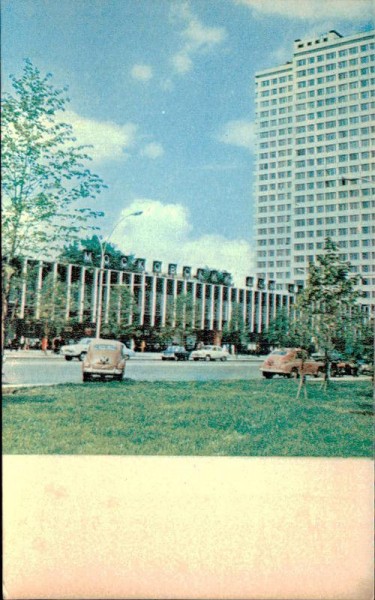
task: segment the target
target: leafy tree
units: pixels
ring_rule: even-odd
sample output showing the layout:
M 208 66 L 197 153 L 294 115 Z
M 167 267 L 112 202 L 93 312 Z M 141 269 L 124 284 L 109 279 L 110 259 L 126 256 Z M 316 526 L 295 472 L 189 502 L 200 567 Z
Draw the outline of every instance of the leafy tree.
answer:
M 43 283 L 42 287 L 39 294 L 34 293 L 32 297 L 32 301 L 29 305 L 29 309 L 35 314 L 35 309 L 37 309 L 37 317 L 31 317 L 40 323 L 43 335 L 49 337 L 52 333 L 57 335 L 61 334 L 67 324 L 66 305 L 66 296 L 67 292 L 65 283 L 58 278 L 54 278 L 52 274 L 48 274 Z
M 328 385 L 332 360 L 332 352 L 338 349 L 340 338 L 339 334 L 341 325 L 341 339 L 358 336 L 363 323 L 363 316 L 358 305 L 358 301 L 361 295 L 357 287 L 360 277 L 351 274 L 350 263 L 341 261 L 336 244 L 330 239 L 326 238 L 323 254 L 318 256 L 315 263 L 310 263 L 306 287 L 299 294 L 296 304 L 296 318 L 300 328 L 308 326 L 315 344 L 324 355 L 325 359 L 325 387 Z
M 305 397 L 307 396 L 306 383 L 306 377 L 304 374 L 305 363 L 311 352 L 315 350 L 312 340 L 311 320 L 308 312 L 304 312 L 299 309 L 295 309 L 294 314 L 289 314 L 287 310 L 281 309 L 274 319 L 270 321 L 268 328 L 264 335 L 265 338 L 271 346 L 276 346 L 280 348 L 300 348 L 299 357 L 300 361 L 299 368 L 299 386 L 297 392 L 296 399 L 298 399 L 303 389 Z
M 291 330 L 293 322 L 290 317 L 286 309 L 282 309 L 276 314 L 275 318 L 270 320 L 268 327 L 264 334 L 264 337 L 270 346 L 277 347 L 286 347 L 290 346 L 291 342 Z
M 136 330 L 136 326 L 129 324 L 129 318 L 131 314 L 135 315 L 137 313 L 134 298 L 127 286 L 119 284 L 112 284 L 109 303 L 106 311 L 103 305 L 103 316 L 102 333 L 105 335 L 113 335 L 116 337 L 122 337 L 131 335 Z
M 182 344 L 186 345 L 186 339 L 195 331 L 195 322 L 199 319 L 199 315 L 197 314 L 198 306 L 194 306 L 194 300 L 192 294 L 182 294 L 175 299 L 171 298 L 167 298 L 166 317 L 166 323 L 161 332 L 165 340 L 170 340 L 174 338 L 180 339 Z
M 88 223 L 103 214 L 82 206 L 80 201 L 94 199 L 104 186 L 102 179 L 87 168 L 87 161 L 91 159 L 86 152 L 86 147 L 77 145 L 70 125 L 61 121 L 61 116 L 67 102 L 66 88 L 58 89 L 50 85 L 51 74 L 44 75 L 26 59 L 22 77 L 10 76 L 14 94 L 6 93 L 2 101 L 2 191 L 3 195 L 2 212 L 2 251 L 4 259 L 3 266 L 2 325 L 3 333 L 12 278 L 15 274 L 14 261 L 21 256 L 41 256 L 46 253 L 50 256 L 59 249 L 64 241 L 77 239 L 84 229 L 96 228 Z
M 92 258 L 92 265 L 96 267 L 100 267 L 102 247 L 100 238 L 96 235 L 84 239 L 76 240 L 70 244 L 65 245 L 59 257 L 60 260 L 79 265 L 83 265 L 87 264 L 84 255 L 85 251 L 91 252 Z M 123 253 L 119 250 L 115 244 L 108 242 L 105 245 L 105 254 L 109 256 L 110 262 L 110 267 L 115 268 L 119 268 L 119 263 Z M 137 271 L 136 257 L 133 254 L 128 257 L 128 265 L 125 271 Z
M 223 343 L 227 343 L 235 345 L 237 349 L 238 348 L 247 343 L 249 339 L 249 332 L 248 328 L 245 323 L 243 315 L 243 309 L 241 304 L 235 303 L 232 306 L 231 317 L 229 321 L 223 326 L 222 341 Z
M 348 358 L 358 357 L 363 351 L 368 337 L 367 324 L 360 306 L 358 302 L 361 295 L 358 289 L 359 276 L 351 274 L 351 263 L 341 261 L 337 246 L 331 239 L 326 238 L 323 253 L 317 257 L 316 262 L 310 263 L 307 282 L 305 288 L 299 293 L 292 316 L 281 313 L 275 321 L 270 324 L 267 334 L 269 340 L 282 346 L 292 346 L 301 348 L 304 352 L 301 370 L 303 372 L 303 364 L 313 347 L 324 355 L 325 368 L 324 387 L 329 385 L 331 366 L 335 351 L 340 351 Z

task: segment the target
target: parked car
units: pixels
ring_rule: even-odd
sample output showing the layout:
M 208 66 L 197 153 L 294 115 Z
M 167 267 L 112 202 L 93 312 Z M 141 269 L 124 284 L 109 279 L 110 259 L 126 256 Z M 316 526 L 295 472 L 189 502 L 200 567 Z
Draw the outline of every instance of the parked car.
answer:
M 354 360 L 347 360 L 342 357 L 342 355 L 335 351 L 329 353 L 329 358 L 331 362 L 331 375 L 334 377 L 338 377 L 346 375 L 358 376 L 359 372 L 359 364 Z M 325 358 L 324 354 L 318 353 L 313 353 L 312 356 L 313 359 L 325 363 Z
M 208 361 L 213 360 L 227 361 L 229 354 L 227 350 L 219 346 L 213 345 L 204 345 L 201 349 L 197 349 L 192 352 L 190 356 L 194 361 L 203 360 Z
M 369 361 L 364 360 L 360 360 L 359 362 L 358 369 L 358 374 L 363 375 L 373 375 L 374 373 L 374 364 Z
M 95 339 L 89 344 L 87 352 L 82 364 L 83 381 L 86 382 L 94 378 L 105 379 L 109 378 L 121 381 L 124 376 L 127 357 L 126 346 L 120 342 L 115 340 L 99 339 Z
M 163 352 L 161 356 L 162 360 L 188 360 L 190 355 L 190 352 L 186 350 L 183 346 L 171 345 Z
M 74 357 L 81 361 L 85 358 L 90 344 L 95 338 L 82 338 L 77 342 L 70 344 L 62 346 L 60 350 L 60 354 L 64 356 L 67 361 L 71 361 Z
M 275 375 L 278 375 L 286 377 L 299 377 L 302 361 L 302 351 L 298 348 L 284 348 L 282 349 L 275 349 L 264 361 L 260 368 L 262 375 L 266 378 L 271 378 Z M 324 373 L 324 363 L 310 358 L 304 361 L 303 374 L 318 377 Z
M 84 360 L 88 350 L 89 344 L 97 338 L 83 338 L 77 342 L 62 346 L 60 350 L 60 354 L 64 356 L 66 360 L 71 361 L 74 357 L 81 361 Z M 135 356 L 135 352 L 127 348 L 125 344 L 123 344 L 125 350 L 126 358 L 130 358 L 131 356 Z

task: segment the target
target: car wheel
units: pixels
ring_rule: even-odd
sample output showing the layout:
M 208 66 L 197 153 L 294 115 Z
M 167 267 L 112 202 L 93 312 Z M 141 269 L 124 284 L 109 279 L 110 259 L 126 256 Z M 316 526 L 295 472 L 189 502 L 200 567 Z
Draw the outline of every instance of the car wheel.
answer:
M 266 372 L 262 372 L 263 377 L 268 378 L 266 379 L 270 379 L 273 378 L 274 374 L 275 373 Z
M 220 361 L 221 360 L 223 362 L 225 362 L 227 359 L 227 357 L 221 357 Z
M 83 373 L 83 382 L 89 382 L 91 380 L 91 376 L 89 374 L 85 373 Z
M 200 359 L 196 358 L 193 358 L 194 361 L 198 361 Z
M 86 355 L 86 353 L 85 352 L 81 352 L 78 357 L 79 362 L 80 361 L 83 361 Z
M 320 377 L 324 374 L 324 370 L 320 368 L 319 368 L 315 374 L 314 375 L 315 378 L 319 378 Z
M 207 362 L 209 362 L 211 359 L 212 358 L 208 355 L 206 355 L 204 360 Z
M 71 361 L 73 357 L 71 356 L 65 356 L 65 360 L 70 361 Z

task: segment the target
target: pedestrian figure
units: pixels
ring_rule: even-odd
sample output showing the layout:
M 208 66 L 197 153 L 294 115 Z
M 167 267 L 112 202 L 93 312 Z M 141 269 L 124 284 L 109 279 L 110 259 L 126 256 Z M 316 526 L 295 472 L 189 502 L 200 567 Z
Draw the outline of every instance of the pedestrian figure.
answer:
M 41 349 L 44 354 L 47 355 L 48 341 L 48 339 L 45 335 L 42 339 L 41 344 Z
M 11 349 L 14 349 L 16 352 L 19 348 L 19 343 L 18 339 L 16 335 L 14 335 L 14 336 L 11 343 Z
M 58 354 L 62 345 L 62 341 L 61 337 L 55 337 L 52 344 L 53 352 L 56 354 Z

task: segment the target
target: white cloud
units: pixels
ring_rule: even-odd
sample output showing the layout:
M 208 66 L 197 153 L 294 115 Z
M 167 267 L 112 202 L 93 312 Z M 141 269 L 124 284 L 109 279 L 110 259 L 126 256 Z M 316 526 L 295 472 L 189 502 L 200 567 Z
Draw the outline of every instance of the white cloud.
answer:
M 232 273 L 234 281 L 237 285 L 243 286 L 247 275 L 252 273 L 254 266 L 254 256 L 250 245 L 246 240 L 240 239 L 231 240 L 221 235 L 212 235 L 207 234 L 200 237 L 194 237 L 187 209 L 183 205 L 176 203 L 165 204 L 159 201 L 150 199 L 137 199 L 123 211 L 124 215 L 136 211 L 143 210 L 143 215 L 126 219 L 119 225 L 111 239 L 125 253 L 132 253 L 147 260 L 147 269 L 152 270 L 152 260 L 162 260 L 165 271 L 169 263 L 177 263 L 179 274 L 185 264 L 195 268 L 208 266 L 213 269 L 226 270 Z
M 153 76 L 153 71 L 151 66 L 143 64 L 136 64 L 132 67 L 131 71 L 131 75 L 133 78 L 143 82 L 146 82 L 150 80 Z
M 174 90 L 174 84 L 171 78 L 165 78 L 167 79 L 162 79 L 160 83 L 160 86 L 163 91 L 169 92 L 173 90 Z
M 222 42 L 224 39 L 226 34 L 223 28 L 216 28 L 204 26 L 197 18 L 190 14 L 187 14 L 186 19 L 188 23 L 186 28 L 182 33 L 182 35 L 187 41 L 193 50 L 203 47 L 209 47 Z
M 254 124 L 251 122 L 243 120 L 235 120 L 227 122 L 218 136 L 218 140 L 224 143 L 246 148 L 252 151 L 255 141 Z
M 197 53 L 211 50 L 217 45 L 222 43 L 226 37 L 226 32 L 224 28 L 212 27 L 206 26 L 196 17 L 192 13 L 188 2 L 184 2 L 174 6 L 173 11 L 173 16 L 184 22 L 186 26 L 181 33 L 183 44 L 179 51 L 171 58 L 171 62 L 176 72 L 182 75 L 190 71 L 193 66 L 193 58 Z
M 103 162 L 101 161 L 123 159 L 127 156 L 126 151 L 135 143 L 137 130 L 137 126 L 133 123 L 127 123 L 123 125 L 119 125 L 110 121 L 101 122 L 83 117 L 72 111 L 67 111 L 63 113 L 62 121 L 72 124 L 75 137 L 77 138 L 77 143 L 94 146 L 88 150 L 88 154 L 97 162 Z
M 278 0 L 234 0 L 238 4 L 242 4 L 247 6 L 259 15 L 269 15 L 282 16 L 286 18 L 291 18 L 317 20 L 328 18 L 332 18 L 336 20 L 358 20 L 369 19 L 373 13 L 373 0 Z
M 192 70 L 193 63 L 187 52 L 181 52 L 176 54 L 172 57 L 171 61 L 177 73 L 184 74 Z
M 141 152 L 141 155 L 149 158 L 154 159 L 161 157 L 164 153 L 164 151 L 163 147 L 160 143 L 152 142 L 151 142 L 144 147 Z

